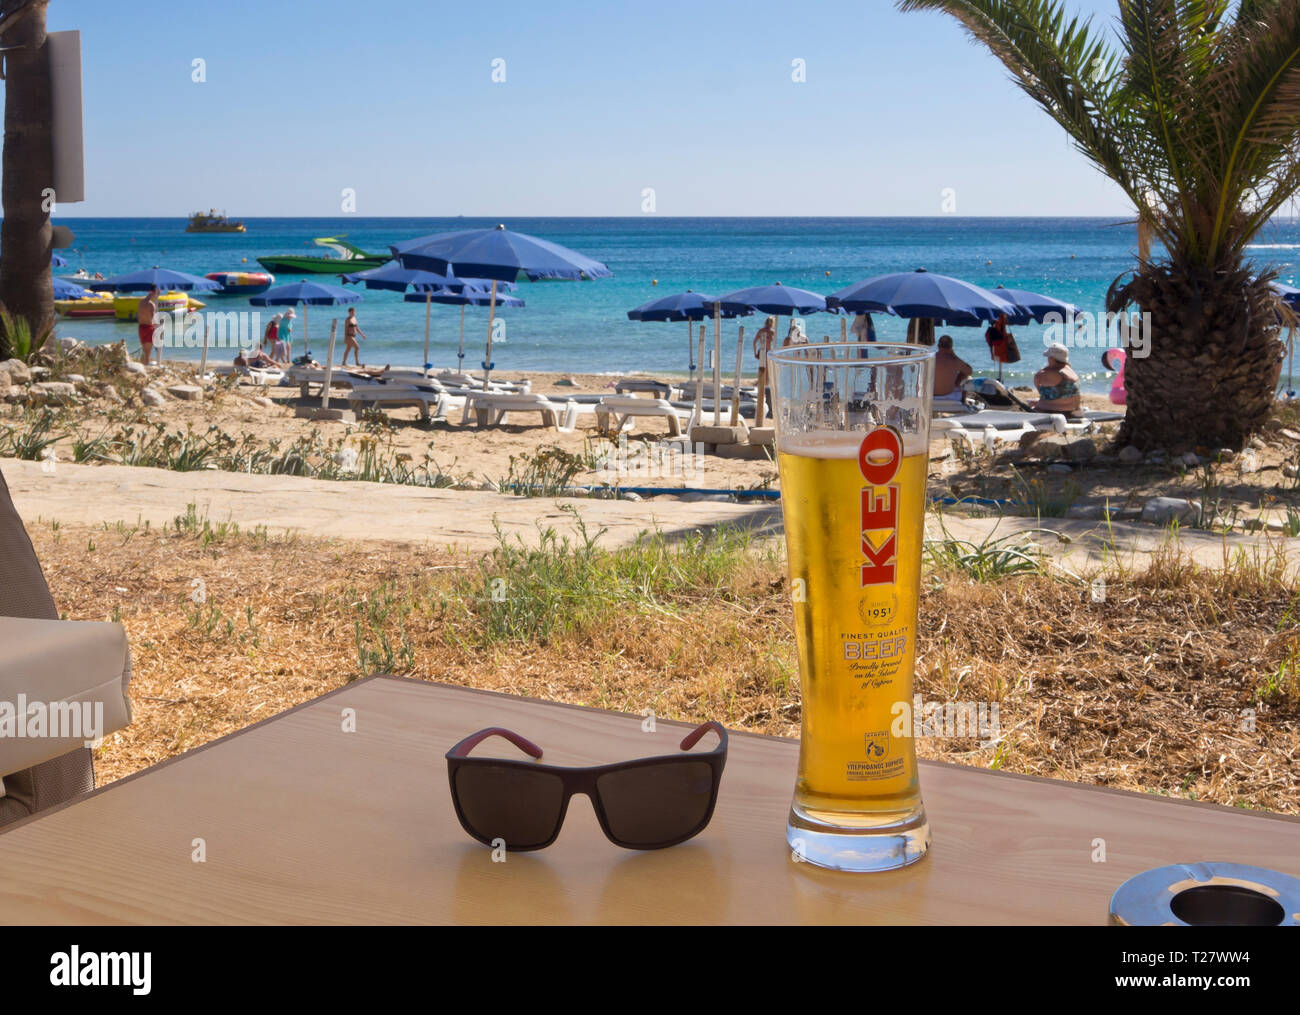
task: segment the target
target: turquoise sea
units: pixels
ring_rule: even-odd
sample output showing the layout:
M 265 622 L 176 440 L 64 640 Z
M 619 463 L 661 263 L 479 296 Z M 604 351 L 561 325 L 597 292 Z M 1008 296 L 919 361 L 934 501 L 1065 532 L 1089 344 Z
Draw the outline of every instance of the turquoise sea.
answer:
M 744 286 L 780 282 L 826 294 L 869 276 L 923 267 L 989 287 L 1000 284 L 1042 292 L 1101 313 L 1110 282 L 1131 267 L 1136 232 L 1131 224 L 1112 219 L 988 218 L 681 218 L 524 218 L 507 220 L 507 227 L 561 243 L 608 264 L 615 277 L 591 282 L 520 284 L 516 294 L 527 302 L 525 308 L 505 311 L 507 342 L 494 346 L 495 367 L 506 376 L 536 371 L 685 373 L 688 367 L 686 324 L 637 324 L 626 319 L 626 311 L 655 297 L 689 289 L 717 295 Z M 258 255 L 318 252 L 312 238 L 342 234 L 367 251 L 386 251 L 389 243 L 443 231 L 496 225 L 487 219 L 381 219 L 352 217 L 323 219 L 247 219 L 247 234 L 186 234 L 184 219 L 61 219 L 76 235 L 63 277 L 81 268 L 107 276 L 157 265 L 201 275 L 216 270 L 260 270 Z M 404 303 L 400 294 L 365 290 L 357 314 L 369 341 L 362 345 L 365 363 L 417 364 L 422 358 L 425 306 Z M 1294 285 L 1300 265 L 1300 224 L 1280 221 L 1269 225 L 1252 252 L 1259 266 L 1279 269 L 1281 280 Z M 433 307 L 432 360 L 439 366 L 455 365 L 459 308 Z M 104 320 L 61 320 L 58 333 L 92 342 L 134 341 L 135 326 Z M 1003 373 L 1012 383 L 1026 383 L 1040 364 L 1041 327 L 1015 329 L 1025 359 Z M 959 353 L 982 374 L 996 373 L 979 329 L 951 329 Z M 478 368 L 487 328 L 487 309 L 470 308 L 466 314 L 466 366 Z M 323 358 L 331 317 L 342 317 L 346 308 L 310 308 L 313 354 Z M 1103 392 L 1109 386 L 1097 355 L 1075 355 L 1086 389 Z M 735 327 L 744 323 L 748 335 L 762 319 L 724 322 L 723 369 L 734 368 Z M 822 314 L 805 319 L 810 339 L 839 335 L 839 318 Z M 882 340 L 902 339 L 906 322 L 877 314 L 877 331 Z M 206 298 L 210 309 L 249 310 L 246 299 Z M 294 350 L 301 352 L 301 309 Z

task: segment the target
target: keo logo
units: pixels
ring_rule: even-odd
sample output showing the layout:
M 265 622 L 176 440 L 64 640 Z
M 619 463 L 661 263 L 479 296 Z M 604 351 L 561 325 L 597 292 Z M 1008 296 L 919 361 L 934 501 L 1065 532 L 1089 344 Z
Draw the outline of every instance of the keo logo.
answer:
M 861 566 L 861 584 L 863 588 L 894 583 L 897 548 L 897 527 L 900 486 L 894 482 L 902 463 L 902 441 L 897 431 L 888 427 L 879 427 L 866 436 L 860 447 L 858 458 L 861 475 L 869 485 L 862 489 L 860 507 L 861 548 L 865 561 Z

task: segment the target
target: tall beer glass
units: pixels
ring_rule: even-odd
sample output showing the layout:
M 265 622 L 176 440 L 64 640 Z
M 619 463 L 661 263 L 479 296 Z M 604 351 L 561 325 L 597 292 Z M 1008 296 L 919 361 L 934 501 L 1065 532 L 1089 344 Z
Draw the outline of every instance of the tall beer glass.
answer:
M 801 746 L 797 781 L 786 835 L 796 859 L 831 869 L 866 872 L 894 869 L 920 860 L 929 848 L 929 830 L 920 792 L 911 714 L 935 350 L 920 346 L 851 343 L 791 346 L 771 354 L 778 457 L 802 694 Z

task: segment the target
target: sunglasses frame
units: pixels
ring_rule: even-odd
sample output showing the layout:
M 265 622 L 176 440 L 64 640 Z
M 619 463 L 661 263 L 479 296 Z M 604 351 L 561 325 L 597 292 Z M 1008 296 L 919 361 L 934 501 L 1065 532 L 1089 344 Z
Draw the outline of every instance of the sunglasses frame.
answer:
M 563 827 L 571 797 L 585 794 L 591 802 L 601 828 L 607 839 L 621 848 L 640 851 L 649 851 L 677 845 L 701 833 L 710 823 L 716 804 L 728 750 L 727 730 L 717 721 L 708 721 L 690 732 L 680 743 L 680 751 L 689 751 L 711 730 L 719 735 L 719 745 L 706 753 L 661 755 L 587 767 L 557 766 L 531 761 L 485 757 L 469 757 L 469 752 L 482 741 L 494 736 L 501 736 L 535 759 L 543 757 L 542 749 L 519 734 L 500 727 L 485 728 L 463 739 L 447 752 L 448 775 L 453 803 L 460 825 L 473 839 L 491 847 L 495 840 L 483 837 L 471 827 L 462 809 L 456 783 L 457 772 L 464 766 L 486 765 L 553 774 L 561 779 L 563 794 L 555 826 L 548 839 L 540 844 L 516 847 L 505 843 L 508 852 L 530 852 L 547 848 L 555 842 Z M 611 830 L 598 788 L 598 780 L 602 775 L 636 768 L 706 762 L 711 769 L 712 779 L 709 803 L 702 820 L 689 832 L 676 838 L 652 845 L 634 844 L 619 840 Z

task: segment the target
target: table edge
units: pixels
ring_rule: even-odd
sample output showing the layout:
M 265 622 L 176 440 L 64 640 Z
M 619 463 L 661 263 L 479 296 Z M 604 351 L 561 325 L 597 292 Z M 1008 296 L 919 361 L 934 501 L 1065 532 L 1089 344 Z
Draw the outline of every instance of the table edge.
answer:
M 493 697 L 500 697 L 577 711 L 624 717 L 634 714 L 607 709 L 430 680 L 382 673 L 376 673 L 353 681 L 240 729 L 68 800 L 20 819 L 0 828 L 0 838 L 28 824 L 51 816 L 68 807 L 73 806 L 290 716 L 297 712 L 369 683 L 380 681 L 429 686 Z M 1134 797 L 1199 809 L 1227 812 L 1237 816 L 1300 824 L 1300 816 L 1260 810 L 1247 810 L 1211 802 L 1164 796 L 1073 781 L 1004 771 L 929 759 L 919 759 L 921 768 L 941 768 L 980 773 L 998 778 L 1056 785 L 1119 797 Z M 797 743 L 797 738 L 758 733 L 728 728 L 729 737 Z M 694 724 L 678 720 L 656 718 L 656 722 L 689 730 Z

